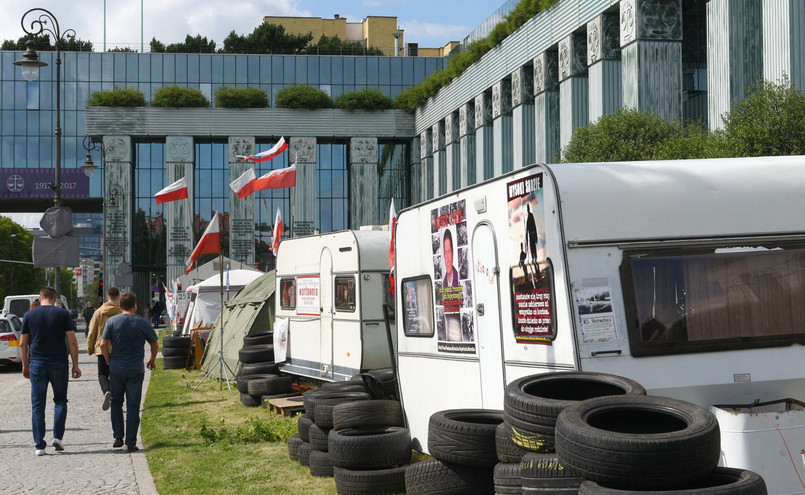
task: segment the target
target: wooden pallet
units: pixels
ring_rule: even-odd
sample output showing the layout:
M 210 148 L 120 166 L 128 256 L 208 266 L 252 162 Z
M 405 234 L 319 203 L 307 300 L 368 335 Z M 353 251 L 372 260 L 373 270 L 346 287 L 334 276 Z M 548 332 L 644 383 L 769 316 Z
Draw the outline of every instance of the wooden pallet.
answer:
M 292 416 L 298 412 L 304 411 L 303 396 L 297 396 L 295 397 L 290 397 L 271 399 L 268 402 L 268 406 L 270 410 L 282 416 Z

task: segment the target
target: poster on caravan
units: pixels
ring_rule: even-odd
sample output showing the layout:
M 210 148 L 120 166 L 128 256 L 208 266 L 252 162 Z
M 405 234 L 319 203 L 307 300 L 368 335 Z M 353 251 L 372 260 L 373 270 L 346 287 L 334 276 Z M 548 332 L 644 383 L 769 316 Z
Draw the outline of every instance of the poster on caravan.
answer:
M 474 314 L 470 271 L 468 237 L 465 200 L 460 200 L 431 210 L 431 236 L 433 256 L 436 326 L 439 351 L 457 353 L 476 353 L 474 326 Z
M 510 273 L 513 313 L 513 327 L 517 343 L 550 345 L 556 336 L 553 310 L 552 271 L 550 262 L 545 253 L 545 222 L 543 198 L 543 174 L 539 173 L 512 181 L 507 184 L 509 223 L 510 263 Z

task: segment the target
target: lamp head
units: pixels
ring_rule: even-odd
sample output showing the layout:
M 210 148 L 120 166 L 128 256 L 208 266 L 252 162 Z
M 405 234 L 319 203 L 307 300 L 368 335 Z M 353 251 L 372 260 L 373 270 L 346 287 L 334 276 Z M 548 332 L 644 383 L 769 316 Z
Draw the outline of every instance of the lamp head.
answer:
M 27 81 L 34 81 L 39 78 L 40 67 L 47 66 L 47 63 L 40 61 L 37 53 L 35 49 L 36 43 L 30 38 L 26 43 L 26 50 L 21 61 L 20 59 L 12 63 L 21 67 L 21 76 Z
M 90 178 L 94 175 L 96 168 L 97 168 L 94 163 L 90 152 L 87 152 L 85 161 L 82 167 L 85 175 Z

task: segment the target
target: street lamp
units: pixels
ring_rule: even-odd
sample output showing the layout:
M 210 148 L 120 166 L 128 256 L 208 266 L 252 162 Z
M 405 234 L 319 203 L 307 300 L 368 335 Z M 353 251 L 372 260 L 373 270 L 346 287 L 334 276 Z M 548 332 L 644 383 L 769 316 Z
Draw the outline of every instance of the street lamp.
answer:
M 108 148 L 101 142 L 93 141 L 88 135 L 83 139 L 82 146 L 87 152 L 85 161 L 81 168 L 83 169 L 85 175 L 90 178 L 93 176 L 97 168 L 92 158 L 91 151 L 100 151 L 104 163 L 107 152 L 114 151 L 114 146 L 109 146 Z

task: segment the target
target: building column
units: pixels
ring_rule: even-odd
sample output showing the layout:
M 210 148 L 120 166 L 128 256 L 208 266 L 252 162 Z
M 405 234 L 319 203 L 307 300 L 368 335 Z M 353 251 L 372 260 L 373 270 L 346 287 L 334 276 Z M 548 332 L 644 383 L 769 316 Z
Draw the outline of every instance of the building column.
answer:
M 292 194 L 294 202 L 292 206 L 293 212 L 292 236 L 296 237 L 316 234 L 319 230 L 318 206 L 316 184 L 317 142 L 315 137 L 291 137 L 289 144 L 289 161 L 297 163 L 297 174 L 296 187 Z
M 233 260 L 249 266 L 254 266 L 255 248 L 255 230 L 254 211 L 255 195 L 250 195 L 241 199 L 232 189 L 228 187 L 230 208 L 229 215 L 229 257 Z M 233 136 L 228 139 L 230 182 L 236 179 L 249 169 L 255 167 L 253 162 L 238 159 L 237 155 L 250 156 L 254 154 L 255 146 L 255 138 L 251 136 Z M 220 212 L 225 218 L 225 212 Z
M 517 68 L 511 75 L 513 127 L 513 168 L 520 168 L 535 162 L 535 145 L 534 141 L 535 131 L 535 122 L 533 88 L 533 69 L 531 64 Z
M 475 152 L 476 151 L 474 117 L 474 102 L 469 102 L 462 105 L 459 109 L 459 129 L 460 151 L 461 173 L 460 186 L 463 187 L 477 183 Z
M 491 92 L 487 91 L 480 94 L 475 97 L 474 111 L 474 120 L 476 140 L 476 182 L 481 182 L 494 176 L 494 135 L 492 125 L 492 115 Z
M 562 149 L 568 145 L 572 137 L 573 131 L 578 127 L 586 126 L 589 122 L 589 90 L 587 70 L 587 57 L 586 34 L 580 33 L 573 33 L 559 42 L 558 58 L 559 68 L 560 125 L 560 145 Z
M 431 133 L 431 141 L 434 165 L 433 168 L 434 173 L 433 194 L 434 198 L 439 197 L 447 192 L 447 182 L 446 178 L 447 170 L 446 154 L 444 146 L 444 122 L 440 120 L 432 126 Z
M 747 89 L 755 84 L 755 78 L 763 72 L 763 26 L 761 0 L 709 0 L 706 6 L 707 20 L 707 78 L 708 122 L 710 130 L 723 129 L 722 116 L 731 111 L 733 102 L 738 102 L 745 97 Z
M 620 58 L 620 45 L 619 20 L 617 14 L 600 14 L 587 24 L 587 53 L 589 96 L 589 123 L 596 122 L 600 117 L 614 113 L 622 104 L 622 70 Z
M 432 156 L 431 134 L 432 130 L 428 129 L 422 133 L 420 139 L 421 177 L 421 181 L 420 186 L 421 194 L 420 198 L 422 202 L 426 201 L 434 197 L 434 183 L 433 178 L 435 174 Z
M 349 185 L 350 194 L 349 203 L 349 224 L 351 229 L 358 230 L 361 226 L 377 224 L 378 204 L 378 145 L 377 138 L 362 137 L 350 138 L 350 153 L 349 158 L 350 162 Z
M 104 266 L 103 271 L 105 288 L 117 287 L 122 290 L 130 290 L 133 286 L 133 278 L 131 274 L 132 252 L 131 238 L 132 240 L 133 174 L 131 136 L 103 136 L 103 145 L 107 151 L 104 162 Z
M 620 0 L 620 40 L 622 51 L 623 106 L 641 111 L 648 111 L 670 121 L 682 119 L 682 9 L 681 0 Z
M 494 176 L 496 177 L 513 169 L 512 109 L 511 106 L 511 80 L 507 78 L 496 82 L 492 87 L 492 109 L 494 145 Z
M 451 192 L 460 189 L 461 185 L 461 174 L 460 147 L 458 135 L 458 117 L 457 112 L 452 112 L 444 118 L 446 161 L 446 186 L 447 192 Z
M 801 0 L 762 0 L 763 64 L 763 76 L 765 80 L 780 82 L 786 74 L 791 83 L 801 90 L 805 87 L 805 28 L 805 3 Z
M 192 227 L 194 188 L 194 143 L 192 137 L 184 136 L 166 136 L 166 183 L 171 184 L 184 177 L 186 181 L 188 190 L 188 198 L 169 202 L 164 204 L 167 230 L 167 246 L 166 279 L 169 283 L 185 273 L 186 262 L 194 248 L 194 243 Z
M 535 148 L 535 161 L 539 163 L 547 163 L 559 160 L 560 144 L 558 73 L 558 52 L 553 49 L 541 53 L 533 60 L 534 74 L 535 129 L 536 133 Z
M 422 175 L 423 171 L 422 166 L 422 161 L 420 155 L 420 136 L 416 136 L 411 139 L 411 142 L 409 147 L 410 161 L 410 205 L 415 205 L 423 201 L 422 196 Z

